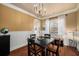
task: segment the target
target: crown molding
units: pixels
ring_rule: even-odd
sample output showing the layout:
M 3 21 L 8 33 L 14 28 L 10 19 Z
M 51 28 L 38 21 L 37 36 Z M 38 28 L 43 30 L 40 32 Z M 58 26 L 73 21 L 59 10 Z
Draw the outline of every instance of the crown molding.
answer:
M 58 16 L 71 13 L 73 12 L 77 12 L 75 11 L 79 10 L 79 4 L 76 4 L 78 5 L 74 8 L 70 10 L 65 11 L 58 13 L 47 16 L 42 18 L 38 17 L 31 13 L 25 10 L 23 10 L 23 9 L 13 5 L 9 3 L 2 3 L 2 5 L 9 7 L 16 10 L 29 15 L 36 18 L 37 19 L 49 19 L 49 18 Z
M 9 3 L 2 3 L 2 5 L 3 5 L 16 10 L 23 13 L 27 14 L 38 19 L 38 17 L 31 13 L 25 10 L 23 10 L 23 9 L 16 6 Z
M 55 14 L 53 14 L 49 16 L 42 18 L 44 19 L 48 19 L 49 18 L 58 16 L 67 14 L 75 12 L 79 10 L 79 4 L 76 4 L 78 5 L 74 8 L 70 10 L 65 11 Z

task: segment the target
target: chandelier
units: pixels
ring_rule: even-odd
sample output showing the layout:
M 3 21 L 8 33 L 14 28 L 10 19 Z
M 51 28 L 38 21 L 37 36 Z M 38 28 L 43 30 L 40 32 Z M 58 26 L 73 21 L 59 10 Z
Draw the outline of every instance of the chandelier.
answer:
M 43 3 L 36 3 L 38 4 L 34 4 L 34 10 L 37 16 L 42 17 L 46 16 L 47 12 L 46 13 L 46 9 Z

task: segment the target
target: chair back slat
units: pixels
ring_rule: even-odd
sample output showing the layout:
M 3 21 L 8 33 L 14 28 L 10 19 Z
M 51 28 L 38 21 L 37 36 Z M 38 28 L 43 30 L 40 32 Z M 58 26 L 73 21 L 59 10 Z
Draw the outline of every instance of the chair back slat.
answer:
M 30 38 L 34 39 L 35 37 L 36 39 L 36 34 L 30 34 Z
M 44 48 L 38 44 L 36 44 L 34 39 L 33 38 L 29 38 L 28 41 L 28 55 L 31 56 L 42 56 L 43 54 L 43 50 Z
M 44 34 L 44 38 L 49 39 L 51 38 L 51 35 L 49 34 Z

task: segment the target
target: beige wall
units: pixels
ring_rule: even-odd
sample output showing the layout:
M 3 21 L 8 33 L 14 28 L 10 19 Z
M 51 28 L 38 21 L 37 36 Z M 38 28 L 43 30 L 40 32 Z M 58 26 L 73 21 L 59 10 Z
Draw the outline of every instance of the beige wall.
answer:
M 68 32 L 72 32 L 76 31 L 77 28 L 77 26 L 79 31 L 79 26 L 78 27 L 77 24 L 79 25 L 79 20 L 78 21 L 79 17 L 78 18 L 79 14 L 79 10 L 78 12 L 74 12 L 66 15 L 66 31 Z M 49 18 L 52 19 L 54 18 Z
M 79 31 L 79 9 L 77 12 L 77 31 Z
M 77 31 L 76 30 L 76 28 L 79 32 L 79 11 L 75 12 L 74 12 L 66 15 L 66 31 L 71 32 Z M 43 30 L 43 25 L 45 25 L 45 20 L 41 20 L 40 23 L 41 21 L 41 30 Z M 52 20 L 55 18 L 58 18 L 56 17 L 52 18 L 49 19 Z
M 47 20 L 40 20 L 41 28 L 41 30 L 45 30 L 45 21 Z
M 11 31 L 31 31 L 33 27 L 33 25 L 34 17 L 32 17 L 23 13 L 19 12 L 15 10 L 4 6 L 0 4 L 0 29 L 4 27 L 6 27 Z
M 46 19 L 41 19 L 40 22 L 41 26 L 41 30 L 45 30 L 45 23 Z M 52 20 L 58 17 L 52 17 L 50 18 L 48 19 L 50 20 Z
M 77 26 L 76 27 L 77 21 L 76 23 L 77 19 L 77 12 L 75 12 L 73 13 L 67 14 L 66 17 L 66 31 L 70 32 L 74 32 L 76 30 Z

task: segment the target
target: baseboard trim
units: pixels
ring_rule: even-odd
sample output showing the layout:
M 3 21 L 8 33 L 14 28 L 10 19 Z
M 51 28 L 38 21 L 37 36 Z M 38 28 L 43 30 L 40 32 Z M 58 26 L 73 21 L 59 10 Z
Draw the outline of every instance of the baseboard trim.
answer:
M 20 47 L 9 52 L 11 53 L 18 50 L 28 46 L 29 45 L 25 45 L 25 46 Z

